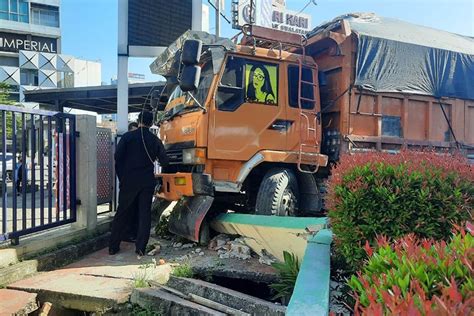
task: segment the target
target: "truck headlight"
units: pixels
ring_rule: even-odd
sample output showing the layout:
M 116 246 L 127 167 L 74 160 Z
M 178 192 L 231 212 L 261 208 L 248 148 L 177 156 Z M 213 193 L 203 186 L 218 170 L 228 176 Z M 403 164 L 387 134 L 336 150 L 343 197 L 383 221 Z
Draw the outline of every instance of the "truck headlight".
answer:
M 206 154 L 206 150 L 202 148 L 191 148 L 189 149 L 184 149 L 183 152 L 183 160 L 182 160 L 184 164 L 204 164 L 205 162 Z

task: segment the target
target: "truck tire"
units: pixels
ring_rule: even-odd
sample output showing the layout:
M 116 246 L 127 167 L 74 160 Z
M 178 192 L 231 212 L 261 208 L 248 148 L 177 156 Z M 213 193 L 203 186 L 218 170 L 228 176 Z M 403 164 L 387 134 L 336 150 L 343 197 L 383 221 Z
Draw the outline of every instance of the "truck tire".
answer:
M 275 168 L 268 171 L 265 175 L 261 183 L 257 196 L 255 212 L 258 215 L 294 216 L 297 214 L 299 193 L 297 179 L 294 173 L 290 169 L 282 168 Z

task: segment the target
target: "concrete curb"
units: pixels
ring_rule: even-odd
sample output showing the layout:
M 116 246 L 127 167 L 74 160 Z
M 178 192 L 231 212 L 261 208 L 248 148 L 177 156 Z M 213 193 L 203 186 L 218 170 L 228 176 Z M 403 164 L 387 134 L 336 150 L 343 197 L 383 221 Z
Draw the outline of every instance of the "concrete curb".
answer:
M 328 229 L 323 229 L 309 240 L 296 282 L 294 290 L 287 309 L 287 315 L 296 315 L 301 316 L 308 315 L 328 315 L 329 311 L 330 272 L 330 247 L 332 240 L 332 232 Z
M 20 262 L 10 266 L 6 267 L 0 269 L 0 286 L 4 286 L 13 282 L 26 278 L 37 273 L 37 268 L 38 264 L 36 260 L 25 260 L 27 261 Z
M 110 237 L 110 233 L 106 233 L 106 234 L 95 237 L 89 240 L 84 241 L 74 245 L 70 245 L 52 252 L 36 257 L 33 256 L 38 263 L 38 271 L 50 271 L 67 265 L 74 262 L 83 257 L 98 250 L 102 249 L 108 246 L 108 242 Z

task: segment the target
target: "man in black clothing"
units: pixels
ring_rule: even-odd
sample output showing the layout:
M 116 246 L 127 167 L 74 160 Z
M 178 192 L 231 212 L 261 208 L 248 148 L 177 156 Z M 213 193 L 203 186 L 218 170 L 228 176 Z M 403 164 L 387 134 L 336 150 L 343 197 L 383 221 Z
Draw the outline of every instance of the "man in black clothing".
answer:
M 155 186 L 154 167 L 154 162 L 158 159 L 162 166 L 168 165 L 168 159 L 162 142 L 153 134 L 149 130 L 152 124 L 153 116 L 150 112 L 144 111 L 140 113 L 138 120 L 139 124 L 139 129 L 124 134 L 119 142 L 115 155 L 116 171 L 120 183 L 119 202 L 118 209 L 112 225 L 112 232 L 109 245 L 109 254 L 114 255 L 119 251 L 120 246 L 121 236 L 126 225 L 129 224 L 134 212 L 137 212 L 138 218 L 138 229 L 136 243 L 136 252 L 139 256 L 143 256 L 148 242 L 151 225 L 151 204 Z M 138 209 L 130 207 L 137 202 Z
M 130 208 L 132 208 L 131 213 L 133 214 L 130 221 L 126 226 L 123 232 L 122 237 L 122 241 L 131 242 L 135 242 L 136 240 L 138 228 L 138 215 L 136 210 L 138 207 L 137 201 L 134 202 L 134 203 L 130 205 Z M 137 122 L 130 122 L 128 125 L 128 132 L 130 132 L 138 129 L 139 127 Z

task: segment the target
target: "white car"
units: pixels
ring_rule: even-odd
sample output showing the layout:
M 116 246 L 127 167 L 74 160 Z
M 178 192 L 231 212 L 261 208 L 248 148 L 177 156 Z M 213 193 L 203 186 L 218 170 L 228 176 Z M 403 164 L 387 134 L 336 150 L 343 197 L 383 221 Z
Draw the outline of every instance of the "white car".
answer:
M 13 166 L 13 156 L 12 154 L 7 152 L 4 156 L 4 154 L 0 154 L 0 182 L 3 178 L 3 161 L 6 161 L 6 177 L 7 181 L 11 181 L 13 177 L 13 172 L 15 168 Z

